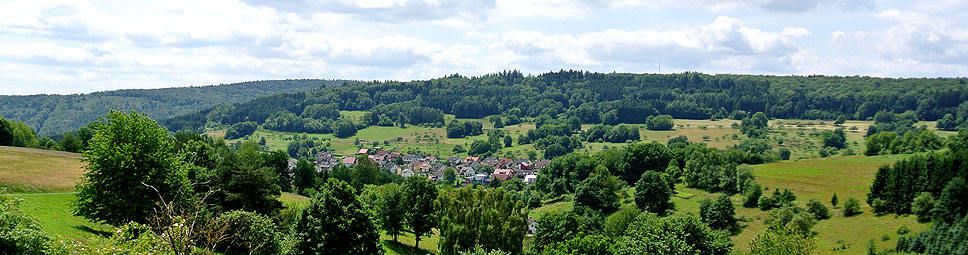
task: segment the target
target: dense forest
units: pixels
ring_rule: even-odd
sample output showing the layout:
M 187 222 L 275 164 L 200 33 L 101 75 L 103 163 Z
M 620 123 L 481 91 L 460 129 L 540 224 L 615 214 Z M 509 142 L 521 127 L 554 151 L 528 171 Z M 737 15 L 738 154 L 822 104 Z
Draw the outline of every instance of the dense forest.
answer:
M 278 112 L 288 112 L 306 119 L 327 120 L 332 117 L 312 118 L 303 113 L 308 107 L 336 106 L 340 110 L 369 111 L 363 124 L 374 125 L 438 124 L 443 127 L 441 114 L 452 114 L 459 118 L 480 118 L 498 114 L 515 123 L 521 118 L 564 115 L 577 117 L 581 123 L 615 125 L 620 123 L 647 124 L 655 129 L 666 128 L 658 122 L 646 123 L 649 116 L 667 115 L 677 119 L 711 119 L 728 118 L 741 119 L 755 112 L 763 112 L 770 118 L 819 119 L 872 119 L 876 113 L 884 111 L 898 113 L 911 112 L 917 120 L 943 120 L 960 125 L 968 116 L 968 86 L 963 79 L 940 78 L 934 79 L 905 79 L 858 77 L 725 75 L 709 75 L 697 73 L 653 74 L 596 73 L 577 71 L 552 72 L 528 77 L 515 70 L 474 77 L 454 75 L 436 79 L 405 82 L 375 81 L 302 93 L 279 94 L 229 106 L 212 108 L 166 121 L 170 129 L 198 129 L 208 122 L 231 124 L 244 121 L 264 123 Z M 304 127 L 294 127 L 291 131 L 308 130 Z M 331 130 L 318 125 L 318 130 Z
M 261 96 L 286 93 L 309 91 L 326 86 L 341 85 L 348 81 L 334 80 L 274 80 L 270 81 L 256 81 L 231 84 L 143 90 L 137 89 L 100 92 L 86 94 L 56 95 L 0 96 L 0 117 L 24 122 L 40 136 L 58 136 L 68 131 L 74 131 L 112 110 L 120 110 L 124 111 L 135 110 L 144 113 L 153 118 L 162 119 L 198 111 L 218 105 L 244 102 Z

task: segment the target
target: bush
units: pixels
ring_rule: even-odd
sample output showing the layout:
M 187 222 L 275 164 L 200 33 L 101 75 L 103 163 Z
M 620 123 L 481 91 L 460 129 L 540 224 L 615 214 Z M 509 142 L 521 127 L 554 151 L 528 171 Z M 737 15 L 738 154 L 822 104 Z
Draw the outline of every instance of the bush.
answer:
M 817 220 L 821 220 L 829 218 L 829 211 L 827 207 L 823 203 L 816 199 L 811 199 L 806 203 L 807 211 L 813 214 Z
M 275 230 L 275 224 L 267 217 L 263 215 L 251 212 L 241 211 L 231 211 L 222 214 L 219 220 L 227 223 L 229 227 L 228 232 L 235 235 L 233 237 L 225 241 L 224 251 L 228 254 L 276 254 L 280 253 L 280 248 L 278 240 L 281 239 Z
M 848 198 L 844 203 L 843 216 L 845 217 L 849 217 L 863 213 L 860 207 L 860 201 L 855 198 Z
M 4 254 L 45 254 L 44 251 L 51 239 L 47 234 L 42 231 L 40 225 L 34 220 L 22 212 L 19 207 L 20 200 L 0 195 L 0 252 Z
M 776 202 L 772 197 L 768 196 L 760 196 L 757 203 L 760 209 L 766 211 L 764 210 L 769 210 L 775 207 L 776 207 Z
M 650 116 L 646 118 L 646 123 L 647 129 L 652 130 L 671 130 L 674 125 L 674 120 L 672 116 L 668 115 L 660 115 L 655 117 Z

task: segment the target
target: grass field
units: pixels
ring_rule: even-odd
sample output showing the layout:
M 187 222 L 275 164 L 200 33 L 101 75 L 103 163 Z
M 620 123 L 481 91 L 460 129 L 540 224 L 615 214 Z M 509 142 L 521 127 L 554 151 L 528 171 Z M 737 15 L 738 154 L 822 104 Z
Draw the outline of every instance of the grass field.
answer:
M 37 219 L 44 231 L 64 238 L 78 240 L 84 240 L 101 236 L 109 236 L 114 227 L 106 225 L 92 223 L 80 217 L 73 216 L 70 209 L 70 204 L 74 199 L 73 193 L 37 193 L 32 194 L 6 195 L 9 196 L 23 199 L 21 207 L 27 214 Z
M 0 187 L 6 188 L 8 193 L 68 192 L 73 190 L 75 184 L 84 173 L 84 164 L 81 160 L 80 154 L 45 150 L 0 146 L 0 183 Z

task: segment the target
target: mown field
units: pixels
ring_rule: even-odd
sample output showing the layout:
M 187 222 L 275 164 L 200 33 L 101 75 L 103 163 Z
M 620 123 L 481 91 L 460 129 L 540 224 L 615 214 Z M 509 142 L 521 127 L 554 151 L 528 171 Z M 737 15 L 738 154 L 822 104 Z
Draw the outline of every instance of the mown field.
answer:
M 84 164 L 81 160 L 80 154 L 36 149 L 0 146 L 0 188 L 5 188 L 8 193 L 72 192 L 75 184 L 84 173 Z

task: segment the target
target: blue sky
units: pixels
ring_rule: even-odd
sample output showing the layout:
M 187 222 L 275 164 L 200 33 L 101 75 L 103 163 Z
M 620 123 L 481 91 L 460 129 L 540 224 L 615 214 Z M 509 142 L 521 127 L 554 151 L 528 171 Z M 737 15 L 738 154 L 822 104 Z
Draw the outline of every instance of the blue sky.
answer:
M 455 73 L 474 76 L 514 68 L 530 75 L 561 69 L 647 73 L 662 73 L 697 71 L 705 73 L 862 75 L 889 77 L 968 77 L 968 0 L 914 1 L 836 0 L 480 0 L 453 1 L 439 0 L 269 0 L 141 1 L 29 0 L 25 1 L 0 1 L 0 94 L 66 94 L 130 88 L 152 88 L 227 83 L 251 80 L 305 78 L 385 80 L 429 79 Z

